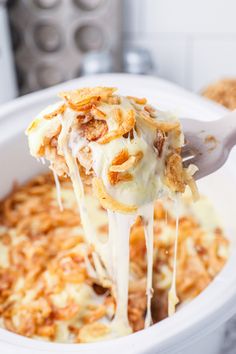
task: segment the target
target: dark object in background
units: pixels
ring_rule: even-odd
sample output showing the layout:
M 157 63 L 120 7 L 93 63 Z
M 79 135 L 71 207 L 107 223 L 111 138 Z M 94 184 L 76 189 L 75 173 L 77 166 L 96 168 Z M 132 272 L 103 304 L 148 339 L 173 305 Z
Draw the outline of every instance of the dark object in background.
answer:
M 8 4 L 9 15 L 12 33 L 13 46 L 20 94 L 23 94 L 60 83 L 60 82 L 80 76 L 82 72 L 84 57 L 94 51 L 98 52 L 102 51 L 108 53 L 111 62 L 107 67 L 103 65 L 102 71 L 98 67 L 96 72 L 104 72 L 109 70 L 116 71 L 121 71 L 122 50 L 121 45 L 121 34 L 122 0 L 11 0 Z

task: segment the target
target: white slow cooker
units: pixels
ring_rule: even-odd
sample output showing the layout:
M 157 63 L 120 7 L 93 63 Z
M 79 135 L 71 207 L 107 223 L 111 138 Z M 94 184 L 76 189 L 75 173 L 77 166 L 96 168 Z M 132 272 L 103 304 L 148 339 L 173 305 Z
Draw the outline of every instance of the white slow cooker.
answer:
M 200 191 L 211 199 L 222 221 L 227 235 L 231 242 L 231 253 L 229 261 L 221 272 L 207 288 L 195 299 L 186 305 L 173 316 L 147 329 L 119 339 L 91 344 L 58 344 L 29 339 L 0 328 L 0 344 L 1 352 L 5 354 L 44 354 L 86 353 L 109 354 L 113 353 L 132 354 L 176 353 L 187 354 L 198 354 L 202 352 L 209 354 L 217 354 L 221 344 L 225 323 L 236 311 L 236 218 L 234 214 L 236 195 L 236 157 L 233 151 L 231 157 L 225 166 L 221 170 L 210 176 L 205 178 L 198 183 Z M 109 74 L 78 79 L 49 89 L 20 98 L 1 107 L 0 114 L 0 198 L 10 191 L 13 181 L 17 180 L 21 183 L 41 171 L 43 167 L 30 156 L 24 131 L 27 125 L 38 112 L 47 105 L 56 100 L 57 91 L 87 86 L 101 85 L 118 87 L 121 93 L 143 97 L 147 97 L 152 104 L 158 107 L 176 112 L 179 116 L 195 118 L 202 120 L 212 120 L 220 117 L 225 113 L 225 109 L 163 80 L 157 78 L 119 74 Z
M 6 0 L 0 0 L 0 103 L 8 101 L 16 97 L 17 93 L 17 89 L 16 78 L 14 67 L 14 62 L 12 52 L 11 43 L 7 13 L 6 4 Z

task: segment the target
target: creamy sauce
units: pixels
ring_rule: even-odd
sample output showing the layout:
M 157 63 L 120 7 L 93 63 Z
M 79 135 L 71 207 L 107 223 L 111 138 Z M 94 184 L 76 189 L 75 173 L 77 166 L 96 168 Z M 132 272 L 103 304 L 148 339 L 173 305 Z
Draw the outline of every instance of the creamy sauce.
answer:
M 128 317 L 129 262 L 129 249 L 130 229 L 138 216 L 142 217 L 146 243 L 147 275 L 146 289 L 147 301 L 147 311 L 145 321 L 145 328 L 152 324 L 151 311 L 153 259 L 153 235 L 154 201 L 162 196 L 171 194 L 164 182 L 165 159 L 172 148 L 179 148 L 182 144 L 183 135 L 174 136 L 171 132 L 164 143 L 162 156 L 157 159 L 157 152 L 154 146 L 156 131 L 137 120 L 136 125 L 142 135 L 138 135 L 134 130 L 134 139 L 121 137 L 104 144 L 86 140 L 80 137 L 78 132 L 72 127 L 78 113 L 68 107 L 63 114 L 58 114 L 55 124 L 50 125 L 50 120 L 40 120 L 43 115 L 49 113 L 50 109 L 43 111 L 35 121 L 38 125 L 38 133 L 33 132 L 29 137 L 31 153 L 37 156 L 37 151 L 44 142 L 43 137 L 54 136 L 56 131 L 61 128 L 58 138 L 57 152 L 64 157 L 73 186 L 87 243 L 94 247 L 93 260 L 96 275 L 104 286 L 112 283 L 112 288 L 116 301 L 116 313 L 111 325 L 111 337 L 124 335 L 131 332 Z M 130 205 L 135 205 L 139 208 L 135 214 L 122 214 L 108 210 L 109 232 L 108 240 L 102 241 L 97 236 L 87 209 L 85 195 L 77 160 L 80 161 L 79 151 L 86 146 L 92 151 L 92 168 L 97 178 L 101 178 L 108 193 L 115 201 Z M 108 173 L 114 157 L 125 149 L 133 156 L 141 151 L 143 156 L 140 162 L 131 168 L 133 180 L 120 183 L 114 186 L 109 182 Z M 170 304 L 170 313 L 173 313 L 177 299 L 175 287 L 178 227 L 178 221 L 176 227 L 176 233 L 173 278 L 169 296 Z M 99 108 L 108 116 L 107 123 L 109 132 L 116 130 L 118 124 L 112 113 L 116 105 L 101 104 Z M 124 113 L 135 109 L 129 99 L 121 96 L 121 105 L 116 106 Z M 172 121 L 177 118 L 157 110 L 159 120 L 166 121 Z M 62 207 L 61 202 L 59 181 L 55 178 L 56 186 L 60 208 Z M 93 273 L 93 268 L 88 259 L 85 260 L 90 273 Z M 56 103 L 50 110 L 60 107 L 60 103 Z M 140 105 L 138 109 L 144 109 Z

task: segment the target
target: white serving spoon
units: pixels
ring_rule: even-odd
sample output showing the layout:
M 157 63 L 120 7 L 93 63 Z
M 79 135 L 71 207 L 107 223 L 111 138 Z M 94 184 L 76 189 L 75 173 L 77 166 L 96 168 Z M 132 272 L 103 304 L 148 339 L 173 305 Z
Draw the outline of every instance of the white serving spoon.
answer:
M 185 144 L 182 150 L 182 155 L 184 166 L 186 167 L 190 164 L 196 165 L 199 169 L 194 176 L 196 180 L 212 173 L 221 167 L 226 161 L 233 146 L 236 145 L 236 109 L 222 118 L 214 121 L 202 121 L 191 119 L 181 119 L 183 130 L 185 137 Z

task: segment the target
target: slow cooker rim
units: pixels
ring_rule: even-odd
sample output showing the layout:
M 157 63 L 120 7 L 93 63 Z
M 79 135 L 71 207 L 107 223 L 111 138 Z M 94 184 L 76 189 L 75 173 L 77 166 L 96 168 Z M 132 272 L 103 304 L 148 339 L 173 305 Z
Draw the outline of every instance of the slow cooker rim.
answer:
M 147 350 L 155 345 L 159 345 L 164 348 L 168 339 L 170 345 L 170 338 L 173 345 L 178 342 L 185 332 L 190 337 L 194 327 L 200 331 L 201 327 L 209 326 L 209 322 L 222 322 L 236 311 L 236 305 L 232 304 L 235 302 L 236 283 L 234 287 L 233 281 L 229 282 L 227 289 L 222 289 L 222 296 L 219 302 L 218 293 L 210 297 L 212 303 L 208 312 L 208 319 L 205 313 L 199 311 L 200 308 L 206 306 L 208 292 L 214 292 L 214 286 L 216 288 L 217 278 L 208 286 L 208 288 L 189 304 L 171 318 L 166 319 L 148 329 L 132 334 L 129 336 L 103 342 L 86 344 L 80 344 L 50 343 L 24 337 L 10 332 L 4 329 L 0 329 L 0 341 L 13 345 L 17 345 L 27 348 L 35 348 L 36 342 L 38 347 L 37 350 L 45 351 L 58 350 L 64 349 L 68 352 L 79 351 L 91 351 L 94 347 L 97 352 L 100 348 L 104 354 L 106 349 L 110 351 L 112 345 L 116 344 L 125 348 L 129 347 L 130 338 L 133 338 L 131 349 L 135 349 L 137 354 L 140 351 Z M 142 83 L 146 85 L 155 86 L 157 83 L 170 88 L 171 91 L 179 90 L 190 97 L 205 105 L 206 109 L 214 111 L 220 114 L 225 110 L 221 107 L 196 96 L 164 80 L 151 77 L 145 77 L 137 75 L 119 74 L 108 74 L 74 80 L 68 83 L 64 84 L 19 98 L 13 103 L 9 103 L 3 106 L 0 113 L 0 125 L 4 122 L 4 118 L 10 115 L 15 115 L 20 111 L 27 109 L 27 107 L 47 101 L 53 97 L 57 91 L 63 89 L 68 85 L 73 87 L 84 82 L 88 82 L 105 79 L 117 82 L 127 80 L 131 83 L 131 81 Z M 170 335 L 170 324 L 172 323 L 171 328 L 175 328 L 171 336 L 159 339 L 160 332 L 166 331 Z M 190 315 L 193 316 L 184 327 L 178 327 L 179 324 Z M 226 309 L 223 317 L 221 311 L 229 303 L 232 305 L 227 313 Z M 229 266 L 230 259 L 219 276 L 222 277 L 228 271 L 225 271 Z M 189 306 L 193 309 L 189 313 Z M 217 301 L 213 303 L 215 297 Z

